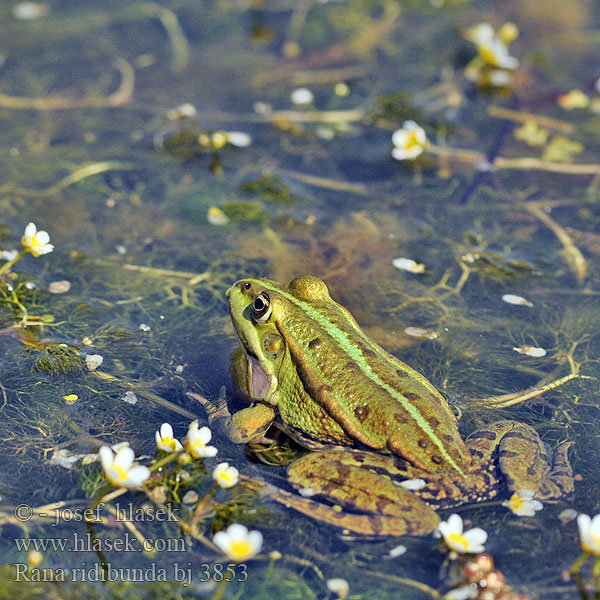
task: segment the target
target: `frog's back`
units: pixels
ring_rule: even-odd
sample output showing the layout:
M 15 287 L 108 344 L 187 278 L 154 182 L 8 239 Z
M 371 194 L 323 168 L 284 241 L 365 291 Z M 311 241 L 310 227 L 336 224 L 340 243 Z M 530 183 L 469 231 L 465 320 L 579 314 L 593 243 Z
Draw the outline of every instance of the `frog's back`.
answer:
M 388 353 L 364 334 L 350 313 L 331 299 L 324 283 L 315 278 L 301 278 L 301 282 L 294 280 L 287 291 L 281 291 L 299 309 L 288 313 L 277 321 L 277 327 L 285 339 L 299 378 L 311 399 L 319 404 L 335 423 L 341 427 L 349 438 L 374 449 L 402 456 L 415 465 L 427 471 L 442 472 L 452 471 L 465 475 L 471 458 L 458 432 L 455 418 L 444 398 L 429 381 L 410 367 Z

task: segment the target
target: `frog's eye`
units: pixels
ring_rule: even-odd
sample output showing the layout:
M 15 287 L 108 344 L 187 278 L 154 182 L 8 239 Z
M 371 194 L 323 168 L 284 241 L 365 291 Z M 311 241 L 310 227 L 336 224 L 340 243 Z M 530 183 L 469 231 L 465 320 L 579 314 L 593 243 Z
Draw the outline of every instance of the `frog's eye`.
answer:
M 271 314 L 271 307 L 269 295 L 265 292 L 263 292 L 254 299 L 252 306 L 252 314 L 253 320 L 257 323 L 262 323 L 266 322 L 269 318 Z

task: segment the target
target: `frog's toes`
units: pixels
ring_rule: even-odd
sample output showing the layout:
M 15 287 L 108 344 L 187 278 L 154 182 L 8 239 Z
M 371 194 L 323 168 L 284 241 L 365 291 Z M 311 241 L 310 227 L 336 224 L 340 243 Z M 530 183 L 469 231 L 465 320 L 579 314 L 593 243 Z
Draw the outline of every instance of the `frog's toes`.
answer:
M 504 436 L 500 442 L 498 450 L 498 460 L 500 468 L 511 491 L 526 490 L 533 490 L 540 500 L 560 497 L 572 491 L 574 486 L 572 469 L 568 459 L 568 452 L 571 442 L 564 442 L 560 444 L 553 450 L 543 442 L 537 433 L 532 427 L 522 424 L 517 424 L 511 431 Z

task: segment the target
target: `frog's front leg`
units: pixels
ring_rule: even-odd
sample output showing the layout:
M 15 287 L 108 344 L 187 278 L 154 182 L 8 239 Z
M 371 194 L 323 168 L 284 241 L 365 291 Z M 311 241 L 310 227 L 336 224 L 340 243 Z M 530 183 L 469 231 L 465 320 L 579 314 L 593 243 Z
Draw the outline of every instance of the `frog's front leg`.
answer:
M 366 452 L 354 451 L 344 448 L 312 452 L 294 461 L 288 468 L 288 477 L 291 483 L 300 489 L 301 495 L 322 496 L 335 505 L 330 506 L 308 498 L 284 493 L 273 498 L 312 517 L 360 534 L 393 536 L 408 535 L 422 535 L 432 532 L 441 520 L 433 509 L 381 471 L 395 472 L 394 459 Z M 380 460 L 380 465 L 373 465 L 374 460 Z
M 259 403 L 236 412 L 232 415 L 229 411 L 226 399 L 221 399 L 215 406 L 199 394 L 187 393 L 188 396 L 193 398 L 203 405 L 208 414 L 209 425 L 216 424 L 228 437 L 234 443 L 244 444 L 253 441 L 262 441 L 266 432 L 271 426 L 275 418 L 275 410 L 269 406 Z
M 537 498 L 542 500 L 560 497 L 573 491 L 574 485 L 572 469 L 568 459 L 568 450 L 571 442 L 563 442 L 553 449 L 543 442 L 536 431 L 528 425 L 514 421 L 500 421 L 476 430 L 465 440 L 474 460 L 482 469 L 493 460 L 496 451 L 498 465 L 510 491 L 533 490 Z

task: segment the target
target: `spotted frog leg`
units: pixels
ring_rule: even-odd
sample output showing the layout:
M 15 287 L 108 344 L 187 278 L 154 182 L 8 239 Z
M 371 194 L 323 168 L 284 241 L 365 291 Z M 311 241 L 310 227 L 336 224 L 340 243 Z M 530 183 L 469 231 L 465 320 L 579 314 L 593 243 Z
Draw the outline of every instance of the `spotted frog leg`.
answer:
M 568 452 L 572 442 L 562 442 L 553 449 L 541 439 L 536 431 L 530 426 L 516 421 L 507 420 L 492 423 L 473 432 L 466 440 L 467 446 L 473 458 L 473 469 L 484 471 L 486 463 L 497 467 L 500 477 L 506 484 L 509 491 L 533 490 L 537 499 L 544 500 L 561 497 L 573 491 L 574 487 L 573 473 L 568 458 Z
M 567 454 L 571 443 L 563 442 L 553 449 L 544 443 L 532 427 L 515 421 L 499 421 L 476 430 L 465 440 L 473 458 L 472 470 L 465 479 L 452 481 L 424 471 L 394 457 L 344 448 L 335 448 L 311 453 L 293 462 L 288 468 L 288 479 L 304 494 L 317 495 L 335 505 L 328 504 L 270 487 L 266 493 L 275 500 L 312 517 L 360 534 L 391 536 L 428 534 L 435 529 L 440 519 L 434 509 L 447 509 L 468 503 L 495 498 L 506 485 L 509 491 L 533 490 L 537 499 L 546 500 L 563 496 L 573 490 L 573 477 Z M 402 481 L 423 479 L 423 488 L 410 491 L 402 486 Z

